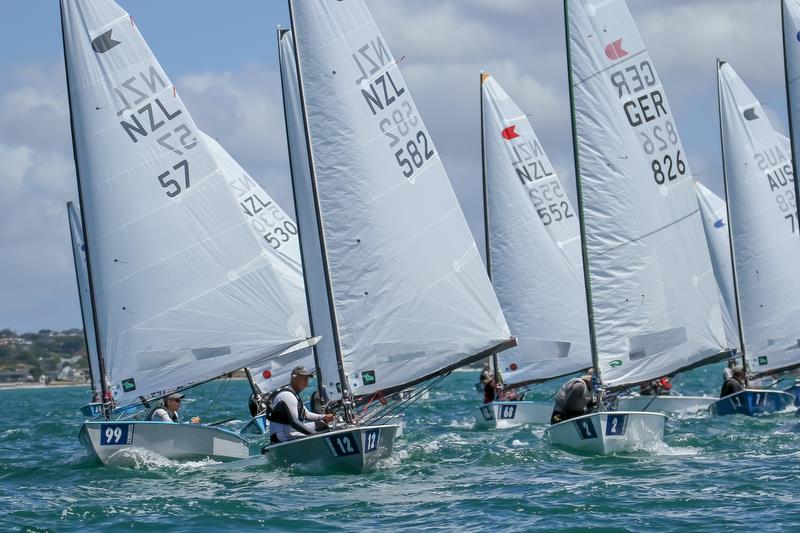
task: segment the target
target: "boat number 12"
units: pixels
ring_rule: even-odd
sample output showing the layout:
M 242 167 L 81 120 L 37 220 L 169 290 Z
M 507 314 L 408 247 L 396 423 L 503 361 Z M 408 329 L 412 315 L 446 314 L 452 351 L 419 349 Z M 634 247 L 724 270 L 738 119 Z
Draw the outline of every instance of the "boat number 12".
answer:
M 102 424 L 100 432 L 100 446 L 113 445 L 126 445 L 131 444 L 133 435 L 133 429 L 131 425 L 127 424 Z
M 365 454 L 370 453 L 378 449 L 379 435 L 380 429 L 373 429 L 365 432 Z
M 352 455 L 359 453 L 358 447 L 354 435 L 351 433 L 347 433 L 335 436 L 327 437 L 325 438 L 333 455 L 337 457 Z

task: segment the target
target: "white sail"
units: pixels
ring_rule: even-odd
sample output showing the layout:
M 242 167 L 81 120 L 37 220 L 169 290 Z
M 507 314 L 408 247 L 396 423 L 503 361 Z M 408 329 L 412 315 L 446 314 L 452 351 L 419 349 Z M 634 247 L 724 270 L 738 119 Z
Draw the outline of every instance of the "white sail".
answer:
M 737 315 L 729 239 L 727 209 L 726 202 L 699 182 L 695 182 L 695 188 L 698 201 L 701 211 L 701 215 L 712 264 L 723 303 L 722 312 L 727 342 L 726 346 L 733 350 L 738 350 L 740 345 L 738 332 Z
M 333 319 L 325 279 L 325 267 L 322 257 L 322 248 L 315 204 L 315 193 L 312 186 L 305 131 L 293 39 L 290 31 L 278 29 L 278 48 L 285 121 L 297 221 L 302 233 L 299 240 L 305 274 L 307 306 L 311 333 L 322 338 L 314 347 L 318 372 L 317 379 L 327 400 L 334 401 L 341 399 L 342 388 L 333 330 Z M 277 378 L 278 368 L 270 368 L 260 372 L 268 371 L 273 384 L 283 385 L 278 382 L 284 378 Z
M 798 161 L 797 149 L 800 149 L 800 0 L 782 0 L 783 41 L 787 98 L 790 129 L 795 152 L 793 160 Z
M 514 344 L 477 249 L 435 147 L 385 41 L 362 0 L 339 1 L 290 1 L 294 35 L 299 56 L 300 76 L 341 349 L 350 389 L 357 395 L 400 388 Z
M 508 322 L 518 341 L 518 347 L 499 353 L 499 365 L 506 385 L 545 380 L 592 367 L 578 217 L 563 186 L 526 116 L 492 76 L 484 75 L 482 79 L 482 98 L 489 251 L 491 280 Z
M 568 26 L 578 173 L 589 268 L 589 282 L 598 364 L 604 383 L 614 386 L 633 384 L 669 374 L 713 358 L 724 350 L 725 340 L 720 301 L 692 182 L 692 175 L 661 82 L 624 0 L 569 0 L 568 5 Z
M 271 263 L 274 251 L 263 247 L 233 194 L 223 168 L 218 164 L 171 83 L 126 12 L 111 0 L 61 1 L 62 22 L 75 152 L 86 230 L 88 262 L 91 271 L 102 354 L 112 392 L 119 406 L 213 378 L 289 349 L 307 336 L 300 318 L 294 313 Z
M 85 252 L 82 223 L 77 209 L 72 202 L 68 202 L 67 207 L 71 240 L 76 277 L 84 329 L 84 335 L 86 343 L 92 389 L 98 395 L 102 391 L 100 367 L 94 325 L 94 321 Z
M 729 64 L 723 62 L 719 68 L 720 119 L 722 123 L 722 139 L 735 267 L 743 336 L 743 348 L 748 359 L 749 371 L 758 374 L 800 365 L 800 333 L 796 330 L 800 321 L 800 280 L 795 273 L 800 262 L 800 242 L 791 155 L 769 121 L 762 106 Z
M 275 201 L 236 161 L 216 140 L 200 132 L 211 154 L 227 178 L 229 187 L 239 203 L 253 230 L 261 241 L 261 245 L 277 252 L 269 255 L 274 270 L 281 280 L 281 285 L 296 315 L 302 320 L 304 329 L 308 330 L 306 297 L 303 278 L 297 227 L 294 221 Z M 299 365 L 314 367 L 312 348 L 305 348 L 275 359 L 270 359 L 250 367 L 251 374 L 261 390 L 265 392 L 287 384 L 293 367 Z

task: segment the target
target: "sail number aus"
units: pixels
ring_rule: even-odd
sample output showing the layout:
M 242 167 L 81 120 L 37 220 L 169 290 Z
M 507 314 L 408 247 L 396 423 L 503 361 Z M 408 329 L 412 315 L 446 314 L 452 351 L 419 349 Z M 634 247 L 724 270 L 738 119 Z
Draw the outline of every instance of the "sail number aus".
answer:
M 336 457 L 346 456 L 358 454 L 359 452 L 357 441 L 353 433 L 346 433 L 338 435 L 326 437 L 324 438 L 333 456 Z
M 608 436 L 621 436 L 625 434 L 625 432 L 627 421 L 627 415 L 623 414 L 617 414 L 613 415 L 608 415 L 606 422 L 606 429 L 605 434 Z
M 100 446 L 130 445 L 132 442 L 134 430 L 132 424 L 101 424 L 100 433 Z

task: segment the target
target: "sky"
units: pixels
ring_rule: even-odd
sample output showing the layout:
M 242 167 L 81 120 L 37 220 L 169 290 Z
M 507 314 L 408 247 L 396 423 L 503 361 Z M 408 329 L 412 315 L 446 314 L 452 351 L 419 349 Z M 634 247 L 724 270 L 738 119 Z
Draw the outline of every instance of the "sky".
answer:
M 480 248 L 482 231 L 479 114 L 479 72 L 490 72 L 530 118 L 542 144 L 565 183 L 574 182 L 562 6 L 561 0 L 366 0 L 395 57 L 406 57 L 399 66 L 443 161 Z M 58 4 L 56 0 L 5 1 L 0 29 L 0 326 L 23 331 L 80 327 L 81 319 L 67 224 L 65 201 L 77 199 L 70 135 Z M 179 92 L 199 128 L 216 138 L 286 211 L 293 212 L 278 71 L 275 26 L 289 26 L 285 0 L 121 0 Z M 695 177 L 720 195 L 722 191 L 714 59 L 727 59 L 764 105 L 775 128 L 787 133 L 779 0 L 627 0 L 661 78 Z

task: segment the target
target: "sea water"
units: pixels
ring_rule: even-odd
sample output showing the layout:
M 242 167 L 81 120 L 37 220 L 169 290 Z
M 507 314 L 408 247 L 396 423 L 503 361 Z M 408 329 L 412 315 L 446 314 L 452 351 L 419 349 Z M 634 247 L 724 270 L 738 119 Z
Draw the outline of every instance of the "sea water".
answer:
M 546 440 L 543 427 L 531 426 L 508 430 L 475 430 L 470 412 L 482 398 L 473 388 L 479 372 L 456 372 L 431 391 L 430 399 L 417 402 L 406 410 L 406 433 L 376 471 L 362 476 L 305 474 L 301 469 L 275 469 L 262 460 L 221 463 L 210 461 L 175 462 L 151 453 L 132 452 L 110 467 L 88 459 L 76 436 L 83 418 L 77 409 L 89 398 L 84 388 L 0 390 L 0 530 L 38 531 L 101 530 L 168 531 L 321 530 L 371 531 L 376 530 L 476 531 L 577 530 L 590 527 L 608 531 L 719 531 L 750 527 L 760 531 L 786 531 L 800 528 L 800 421 L 793 413 L 759 418 L 694 416 L 671 417 L 667 424 L 666 445 L 632 454 L 603 457 L 577 456 L 553 447 Z M 219 381 L 189 392 L 182 411 L 184 419 L 197 414 L 210 421 L 231 415 L 246 420 L 247 382 L 235 381 L 224 386 Z M 675 387 L 688 394 L 718 394 L 722 366 L 716 365 L 677 377 Z M 538 386 L 528 398 L 545 400 L 555 392 L 558 383 Z

